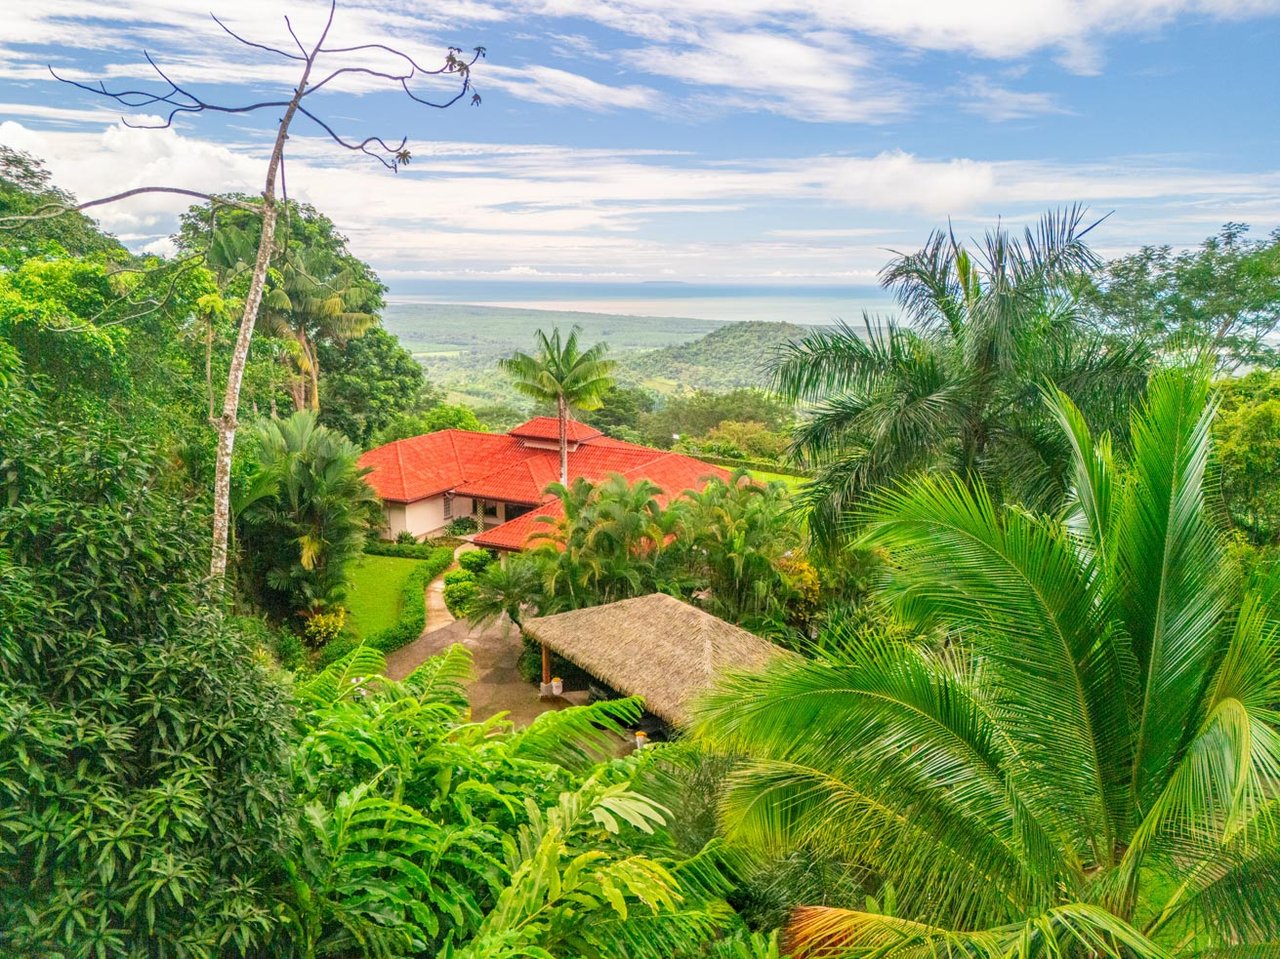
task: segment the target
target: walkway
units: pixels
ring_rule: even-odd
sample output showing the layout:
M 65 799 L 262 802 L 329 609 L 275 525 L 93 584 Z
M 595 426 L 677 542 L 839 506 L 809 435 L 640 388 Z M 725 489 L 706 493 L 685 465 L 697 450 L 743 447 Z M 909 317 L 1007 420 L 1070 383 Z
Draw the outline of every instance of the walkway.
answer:
M 543 711 L 563 708 L 573 704 L 564 699 L 544 700 L 539 698 L 537 687 L 521 678 L 517 665 L 523 646 L 518 628 L 506 617 L 483 627 L 474 627 L 465 621 L 457 621 L 443 604 L 443 574 L 428 584 L 426 598 L 426 621 L 424 631 L 417 640 L 387 655 L 386 674 L 391 679 L 403 679 L 426 660 L 456 643 L 465 646 L 472 655 L 475 678 L 469 688 L 473 719 L 481 720 L 503 711 L 509 714 L 508 718 L 518 726 L 525 726 Z M 464 542 L 455 553 L 455 557 L 462 552 L 476 547 Z

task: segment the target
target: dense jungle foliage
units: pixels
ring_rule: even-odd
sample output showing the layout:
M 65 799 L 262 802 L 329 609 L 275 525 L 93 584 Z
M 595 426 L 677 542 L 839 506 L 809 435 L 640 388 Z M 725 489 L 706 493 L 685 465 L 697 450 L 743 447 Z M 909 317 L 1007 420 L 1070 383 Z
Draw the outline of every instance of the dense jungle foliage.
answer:
M 56 957 L 710 959 L 979 957 L 1029 959 L 1253 959 L 1280 954 L 1280 591 L 1280 372 L 1273 368 L 1280 244 L 1232 225 L 1194 251 L 1153 248 L 1104 264 L 1088 247 L 1080 211 L 1056 213 L 1020 236 L 998 228 L 974 243 L 940 232 L 887 266 L 883 281 L 903 307 L 902 321 L 806 331 L 775 356 L 773 386 L 662 397 L 593 369 L 586 419 L 615 437 L 794 472 L 799 489 L 742 471 L 681 496 L 617 476 L 550 486 L 562 510 L 520 556 L 466 553 L 444 574 L 458 540 L 367 547 L 415 566 L 406 591 L 443 572 L 447 603 L 478 621 L 552 613 L 662 590 L 789 647 L 795 654 L 765 672 L 724 675 L 671 742 L 635 751 L 626 744 L 644 705 L 630 697 L 548 712 L 524 726 L 470 713 L 471 657 L 453 646 L 392 682 L 384 654 L 417 637 L 421 608 L 364 637 L 345 618 L 356 565 L 382 520 L 356 461 L 364 448 L 433 429 L 502 427 L 504 412 L 450 404 L 380 321 L 385 288 L 320 210 L 288 205 L 249 364 L 233 477 L 233 573 L 222 591 L 207 579 L 214 434 L 208 417 L 224 380 L 256 222 L 251 210 L 194 207 L 182 221 L 175 257 L 135 255 L 80 214 L 25 221 L 0 235 L 0 954 Z M 68 201 L 32 157 L 0 149 L 0 217 Z M 541 398 L 567 396 L 565 374 Z

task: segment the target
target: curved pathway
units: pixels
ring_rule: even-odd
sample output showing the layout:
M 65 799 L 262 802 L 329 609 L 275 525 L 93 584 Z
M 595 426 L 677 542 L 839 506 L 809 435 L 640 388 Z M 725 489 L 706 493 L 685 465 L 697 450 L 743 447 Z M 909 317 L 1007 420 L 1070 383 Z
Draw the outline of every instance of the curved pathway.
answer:
M 523 647 L 519 629 L 505 615 L 495 622 L 482 627 L 475 627 L 465 621 L 456 620 L 443 604 L 443 572 L 426 586 L 426 620 L 423 632 L 418 639 L 386 656 L 386 676 L 396 680 L 404 679 L 428 658 L 443 651 L 453 644 L 464 645 L 472 655 L 475 677 L 469 687 L 473 719 L 480 720 L 504 711 L 516 726 L 524 726 L 543 711 L 562 708 L 572 704 L 564 699 L 541 700 L 535 686 L 521 678 L 517 665 Z M 478 548 L 465 542 L 455 551 L 455 559 L 461 552 Z

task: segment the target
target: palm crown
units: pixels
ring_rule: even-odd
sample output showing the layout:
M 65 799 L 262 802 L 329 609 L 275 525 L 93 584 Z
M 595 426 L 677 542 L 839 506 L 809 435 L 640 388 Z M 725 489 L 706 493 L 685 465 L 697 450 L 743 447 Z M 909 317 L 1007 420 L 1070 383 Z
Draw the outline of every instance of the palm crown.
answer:
M 947 637 L 944 646 L 875 636 L 849 637 L 842 655 L 780 666 L 770 675 L 731 678 L 705 705 L 700 728 L 714 741 L 755 757 L 739 775 L 725 807 L 733 830 L 764 843 L 784 837 L 833 849 L 895 889 L 896 915 L 832 908 L 801 909 L 790 929 L 799 955 L 1040 957 L 1280 956 L 1280 620 L 1272 584 L 1246 587 L 1225 560 L 1204 505 L 1212 410 L 1205 381 L 1168 372 L 1158 377 L 1132 425 L 1132 460 L 1127 471 L 1116 466 L 1107 436 L 1092 438 L 1078 409 L 1060 392 L 1048 404 L 1072 453 L 1073 507 L 1061 518 L 996 505 L 985 487 L 927 476 L 882 495 L 867 512 L 865 542 L 884 550 L 891 564 L 884 595 L 909 623 Z
M 936 231 L 918 253 L 896 255 L 881 275 L 902 308 L 907 325 L 864 317 L 865 336 L 847 324 L 815 332 L 783 348 L 774 363 L 774 386 L 788 399 L 812 404 L 811 414 L 794 433 L 792 454 L 818 472 L 803 496 L 815 534 L 828 544 L 838 540 L 856 498 L 871 488 L 924 470 L 953 470 L 967 476 L 982 476 L 998 494 L 1041 504 L 1061 495 L 1066 449 L 1055 436 L 1036 398 L 1046 380 L 1067 391 L 1092 418 L 1108 426 L 1121 423 L 1124 398 L 1140 390 L 1148 368 L 1144 348 L 1112 342 L 1082 321 L 1069 291 L 1072 281 L 1097 262 L 1083 239 L 1089 231 L 1079 207 L 1048 215 L 1019 239 L 1000 228 L 987 233 L 976 249 L 967 248 L 949 231 Z
M 604 358 L 608 347 L 602 342 L 583 350 L 579 346 L 580 328 L 575 326 L 563 342 L 558 327 L 549 336 L 541 330 L 536 331 L 536 354 L 518 352 L 499 361 L 499 367 L 510 375 L 517 390 L 537 401 L 556 404 L 560 430 L 561 484 L 568 486 L 566 429 L 570 408 L 589 410 L 599 408 L 603 396 L 614 383 L 611 374 L 617 362 Z

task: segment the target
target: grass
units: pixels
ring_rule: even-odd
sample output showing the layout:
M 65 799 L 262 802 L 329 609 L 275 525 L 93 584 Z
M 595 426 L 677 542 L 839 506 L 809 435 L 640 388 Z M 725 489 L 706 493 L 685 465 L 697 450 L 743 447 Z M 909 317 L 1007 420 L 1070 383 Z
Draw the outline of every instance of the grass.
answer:
M 778 473 L 755 469 L 748 470 L 751 477 L 761 483 L 780 482 L 784 483 L 790 491 L 794 491 L 809 481 L 805 477 L 788 474 Z
M 404 583 L 419 561 L 392 557 L 365 555 L 356 563 L 348 590 L 346 605 L 349 613 L 348 626 L 357 636 L 364 637 L 396 624 L 400 616 Z

